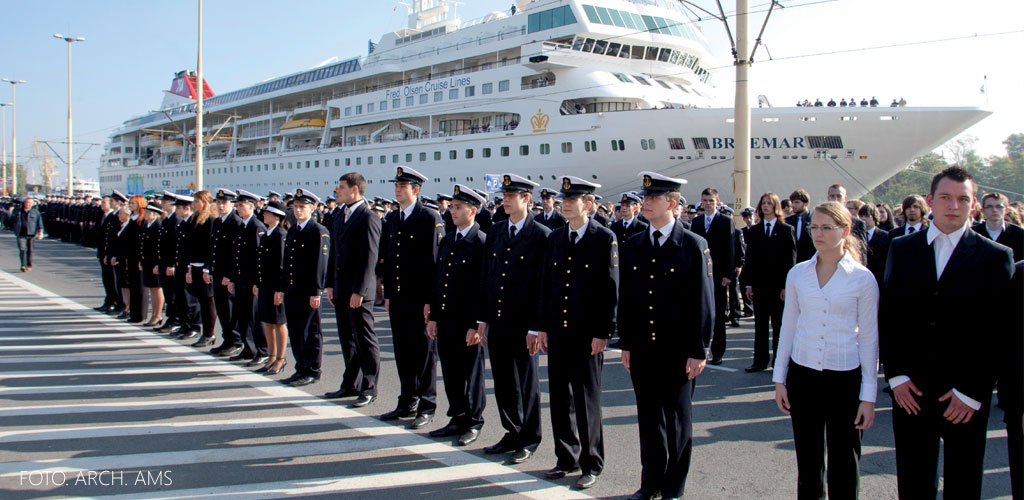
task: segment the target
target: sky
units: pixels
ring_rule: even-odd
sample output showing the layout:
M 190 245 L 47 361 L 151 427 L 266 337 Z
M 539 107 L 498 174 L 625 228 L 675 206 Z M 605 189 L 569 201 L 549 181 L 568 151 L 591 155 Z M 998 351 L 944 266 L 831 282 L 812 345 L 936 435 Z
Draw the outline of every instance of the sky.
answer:
M 1024 132 L 1024 67 L 1015 57 L 1024 43 L 1024 3 L 1019 0 L 783 0 L 770 19 L 751 71 L 751 103 L 763 93 L 775 107 L 791 106 L 800 100 L 876 97 L 886 106 L 893 98 L 905 98 L 910 106 L 981 106 L 995 113 L 964 133 L 977 137 L 976 148 L 982 156 L 1006 154 L 1002 141 L 1010 134 Z M 197 1 L 140 2 L 133 0 L 3 0 L 0 34 L 0 77 L 27 81 L 17 87 L 18 163 L 33 162 L 33 139 L 48 141 L 63 156 L 66 152 L 67 75 L 66 42 L 52 38 L 54 33 L 85 37 L 87 41 L 72 44 L 72 98 L 76 176 L 95 179 L 103 143 L 122 122 L 157 108 L 175 72 L 196 67 Z M 365 55 L 368 40 L 377 41 L 383 33 L 407 26 L 405 7 L 392 0 L 206 0 L 204 7 L 204 76 L 215 93 L 224 93 L 270 78 L 308 69 L 334 56 L 343 59 Z M 718 106 L 733 107 L 734 81 L 729 42 L 721 21 L 705 20 L 697 23 L 719 55 L 720 70 L 715 73 Z M 457 11 L 463 20 L 475 19 L 495 10 L 508 10 L 512 0 L 463 0 Z M 752 39 L 762 24 L 768 0 L 750 0 Z M 962 40 L 914 44 L 910 46 L 808 57 L 812 54 L 970 36 Z M 5 109 L 7 150 L 11 154 L 12 118 L 10 105 Z M 0 102 L 11 102 L 11 85 L 0 84 Z M 697 4 L 715 11 L 712 0 L 695 0 Z M 730 13 L 736 3 L 724 0 L 723 5 Z M 1013 31 L 1018 33 L 995 36 L 982 35 Z M 67 167 L 58 159 L 59 173 Z

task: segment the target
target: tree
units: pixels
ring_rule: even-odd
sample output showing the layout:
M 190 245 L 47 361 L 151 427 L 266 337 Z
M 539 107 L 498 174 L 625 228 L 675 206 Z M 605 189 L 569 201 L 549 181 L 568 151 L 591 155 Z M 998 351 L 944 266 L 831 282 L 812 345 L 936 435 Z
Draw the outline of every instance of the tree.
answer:
M 1024 133 L 1011 134 L 1003 143 L 1006 147 L 1008 156 L 1011 160 L 1020 161 L 1024 156 Z

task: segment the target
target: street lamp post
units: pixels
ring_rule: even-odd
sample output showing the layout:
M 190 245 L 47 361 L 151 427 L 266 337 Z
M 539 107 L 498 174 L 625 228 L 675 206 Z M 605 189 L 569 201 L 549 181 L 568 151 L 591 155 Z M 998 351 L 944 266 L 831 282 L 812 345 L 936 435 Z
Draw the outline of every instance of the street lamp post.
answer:
M 6 78 L 2 78 L 0 81 L 7 82 L 12 85 L 12 192 L 17 195 L 17 160 L 16 137 L 16 89 L 17 85 L 27 83 L 23 80 L 13 80 Z
M 0 103 L 0 166 L 2 166 L 2 187 L 0 191 L 4 197 L 8 195 L 7 186 L 7 181 L 6 164 L 7 160 L 6 153 L 6 142 L 5 119 L 5 107 L 12 105 L 9 103 Z
M 196 147 L 195 174 L 195 189 L 198 191 L 203 189 L 203 142 L 204 138 L 203 111 L 204 87 L 202 50 L 202 18 L 203 4 L 202 0 L 198 0 L 198 39 L 196 85 L 196 120 L 195 143 Z
M 67 120 L 67 161 L 68 177 L 67 196 L 73 196 L 73 169 L 72 142 L 72 116 L 71 93 L 71 44 L 75 42 L 81 42 L 85 41 L 85 37 L 80 37 L 64 36 L 60 34 L 53 34 L 54 38 L 61 39 L 67 42 L 67 65 L 68 69 L 67 78 L 67 101 L 68 105 Z

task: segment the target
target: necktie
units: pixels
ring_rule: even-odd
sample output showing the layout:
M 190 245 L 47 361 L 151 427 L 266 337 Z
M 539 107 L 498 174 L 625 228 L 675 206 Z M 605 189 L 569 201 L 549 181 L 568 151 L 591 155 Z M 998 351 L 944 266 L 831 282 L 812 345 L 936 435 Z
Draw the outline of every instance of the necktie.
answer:
M 405 213 L 404 211 L 400 211 L 400 222 L 404 222 L 405 218 Z
M 953 246 L 947 235 L 941 234 L 934 240 L 933 244 L 936 254 L 936 278 L 941 277 L 945 267 L 950 259 L 953 250 Z
M 662 238 L 662 234 L 659 230 L 655 230 L 652 235 L 653 237 L 653 244 L 656 249 L 659 249 L 661 244 L 660 241 L 661 236 Z
M 513 239 L 516 233 L 516 226 L 512 225 L 510 225 L 510 239 Z
M 457 233 L 455 239 L 455 243 L 458 244 L 461 240 L 463 236 L 461 232 L 459 233 Z
M 771 233 L 771 224 L 770 222 L 766 222 L 765 226 L 766 228 L 766 234 L 765 232 L 766 237 L 770 237 Z
M 576 244 L 578 237 L 578 233 L 574 231 L 570 231 L 570 238 L 571 244 L 574 246 Z
M 908 226 L 907 233 L 907 234 L 911 234 L 915 232 L 915 228 L 912 226 Z
M 713 218 L 711 217 L 706 217 L 705 220 L 705 233 L 707 234 L 709 231 L 711 223 Z
M 796 240 L 799 240 L 801 235 L 803 223 L 803 221 L 802 217 L 797 218 L 796 231 Z

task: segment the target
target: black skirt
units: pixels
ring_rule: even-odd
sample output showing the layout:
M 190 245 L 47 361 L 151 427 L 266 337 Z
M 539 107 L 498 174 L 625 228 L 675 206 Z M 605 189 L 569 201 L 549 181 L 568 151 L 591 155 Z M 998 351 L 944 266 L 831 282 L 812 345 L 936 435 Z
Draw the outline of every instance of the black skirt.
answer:
M 213 290 L 212 285 L 206 284 L 203 280 L 203 275 L 202 268 L 190 266 L 188 268 L 192 278 L 192 283 L 188 287 L 189 292 L 195 297 L 204 299 L 213 297 Z
M 153 266 L 143 262 L 142 281 L 143 287 L 150 288 L 155 288 L 160 287 L 160 278 L 159 274 L 152 274 L 152 268 Z
M 130 285 L 128 281 L 127 265 L 123 262 L 119 261 L 114 267 L 115 277 L 115 282 L 118 289 L 128 289 Z
M 259 292 L 257 301 L 258 305 L 258 317 L 261 322 L 265 323 L 278 325 L 286 323 L 285 309 L 283 304 L 274 306 L 274 291 L 262 288 L 259 288 Z

